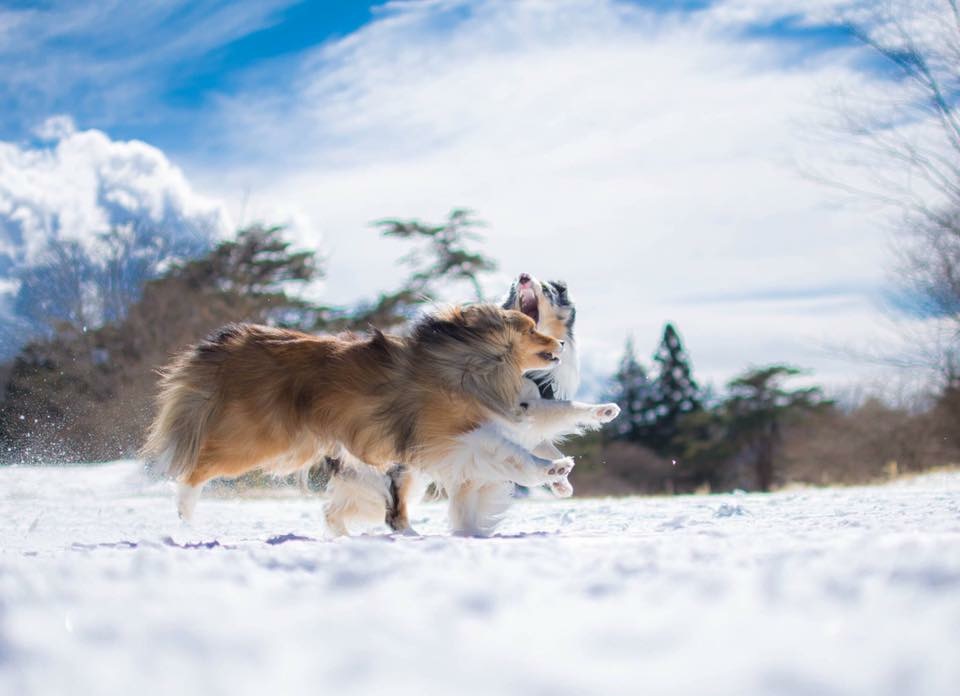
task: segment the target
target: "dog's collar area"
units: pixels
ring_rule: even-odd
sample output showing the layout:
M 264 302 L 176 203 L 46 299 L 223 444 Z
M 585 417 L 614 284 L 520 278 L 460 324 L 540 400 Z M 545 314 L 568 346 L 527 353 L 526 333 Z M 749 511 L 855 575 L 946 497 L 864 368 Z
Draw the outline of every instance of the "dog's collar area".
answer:
M 537 387 L 540 394 L 541 398 L 552 400 L 556 399 L 556 390 L 554 381 L 552 377 L 547 376 L 545 377 L 533 377 L 533 380 Z

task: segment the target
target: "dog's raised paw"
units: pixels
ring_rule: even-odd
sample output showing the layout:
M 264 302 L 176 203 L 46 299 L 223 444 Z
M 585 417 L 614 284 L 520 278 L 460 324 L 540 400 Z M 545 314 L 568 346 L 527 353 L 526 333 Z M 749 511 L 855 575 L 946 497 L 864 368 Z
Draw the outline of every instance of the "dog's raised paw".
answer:
M 567 477 L 575 465 L 572 457 L 563 457 L 552 462 L 550 467 L 547 472 L 550 477 L 563 478 Z
M 572 486 L 567 479 L 560 479 L 562 480 L 555 481 L 550 484 L 550 489 L 556 497 L 563 498 L 567 498 L 571 497 L 574 491 Z
M 615 419 L 620 413 L 621 409 L 616 403 L 608 403 L 597 406 L 594 411 L 595 418 L 601 423 L 607 423 Z

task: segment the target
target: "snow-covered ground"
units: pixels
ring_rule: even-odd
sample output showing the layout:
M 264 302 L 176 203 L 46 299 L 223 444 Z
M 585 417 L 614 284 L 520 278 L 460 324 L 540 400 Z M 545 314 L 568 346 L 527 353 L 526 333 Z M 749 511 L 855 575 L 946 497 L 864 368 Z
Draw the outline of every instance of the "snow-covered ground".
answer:
M 444 507 L 426 504 L 413 516 L 422 538 L 398 538 L 381 533 L 326 541 L 316 498 L 202 499 L 192 530 L 176 522 L 169 486 L 145 481 L 133 461 L 94 467 L 0 469 L 0 693 L 5 694 L 429 694 L 736 694 L 960 694 L 960 474 L 937 474 L 879 487 L 718 496 L 524 501 L 515 505 L 496 539 L 451 538 L 444 532 Z

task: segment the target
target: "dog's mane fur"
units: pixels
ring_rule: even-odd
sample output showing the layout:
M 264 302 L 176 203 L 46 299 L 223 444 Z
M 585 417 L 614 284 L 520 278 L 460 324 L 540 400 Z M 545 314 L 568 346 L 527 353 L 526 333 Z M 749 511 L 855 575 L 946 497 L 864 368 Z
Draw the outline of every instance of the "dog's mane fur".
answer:
M 518 414 L 518 400 L 522 385 L 522 373 L 515 347 L 509 339 L 502 335 L 503 320 L 502 311 L 491 305 L 473 305 L 463 308 L 451 308 L 443 313 L 425 316 L 414 327 L 410 339 L 414 347 L 409 356 L 417 361 L 417 368 L 435 377 L 446 391 L 466 393 L 493 414 L 509 418 L 516 418 Z M 468 322 L 464 317 L 465 313 L 471 315 Z
M 391 375 L 383 387 L 389 394 L 375 416 L 393 439 L 396 451 L 405 459 L 419 444 L 423 401 L 429 392 L 440 392 L 448 395 L 452 401 L 470 399 L 489 415 L 515 420 L 520 418 L 519 397 L 522 386 L 522 376 L 515 347 L 503 333 L 504 321 L 498 310 L 492 306 L 476 305 L 462 309 L 454 307 L 423 317 L 413 327 L 408 337 L 389 336 L 375 329 L 369 341 L 383 343 Z

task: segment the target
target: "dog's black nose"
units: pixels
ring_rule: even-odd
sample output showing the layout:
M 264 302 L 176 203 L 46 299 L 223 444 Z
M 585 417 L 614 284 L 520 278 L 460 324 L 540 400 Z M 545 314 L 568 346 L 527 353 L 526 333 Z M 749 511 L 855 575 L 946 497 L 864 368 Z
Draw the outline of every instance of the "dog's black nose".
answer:
M 518 278 L 518 280 L 520 284 L 524 284 L 530 282 L 531 278 L 530 274 L 525 273 L 521 273 Z

